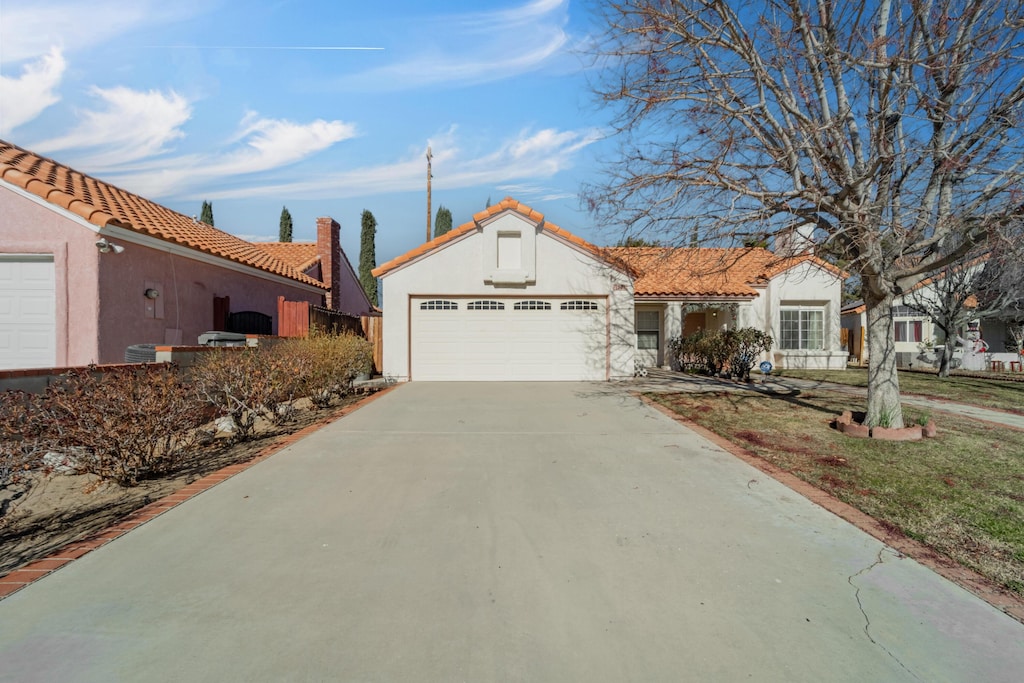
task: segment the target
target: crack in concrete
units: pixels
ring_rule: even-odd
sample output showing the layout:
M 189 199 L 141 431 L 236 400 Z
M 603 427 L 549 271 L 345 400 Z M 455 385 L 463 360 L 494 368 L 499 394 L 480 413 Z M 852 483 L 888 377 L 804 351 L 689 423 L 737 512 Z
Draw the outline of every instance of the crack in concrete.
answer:
M 884 563 L 883 554 L 887 549 L 885 546 L 879 549 L 876 559 L 868 566 L 848 577 L 848 582 L 855 590 L 854 596 L 859 610 L 863 617 L 865 622 L 863 630 L 866 636 L 871 643 L 882 650 L 898 664 L 903 669 L 917 680 L 922 680 L 886 647 L 874 639 L 870 632 L 871 621 L 864 607 L 860 597 L 861 588 L 854 583 L 854 579 L 872 570 L 876 567 Z M 896 558 L 902 557 L 900 553 L 895 553 Z

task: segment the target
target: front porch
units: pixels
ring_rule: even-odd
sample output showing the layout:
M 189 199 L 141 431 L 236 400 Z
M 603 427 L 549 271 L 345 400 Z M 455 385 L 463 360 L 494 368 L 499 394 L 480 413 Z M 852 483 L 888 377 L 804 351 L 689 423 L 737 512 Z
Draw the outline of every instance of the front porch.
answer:
M 773 351 L 763 354 L 761 360 L 768 360 L 778 369 L 805 369 L 840 370 L 846 367 L 849 353 L 838 344 L 838 329 L 834 330 L 827 325 L 827 316 L 796 312 L 785 316 L 787 325 L 792 321 L 793 329 L 787 327 L 786 334 L 779 333 L 783 323 L 778 309 L 771 317 L 756 300 L 748 301 L 638 301 L 635 305 L 636 363 L 646 368 L 678 369 L 671 356 L 670 342 L 673 338 L 690 336 L 699 332 L 717 332 L 745 327 L 765 330 L 774 340 Z M 809 334 L 803 327 L 818 325 Z

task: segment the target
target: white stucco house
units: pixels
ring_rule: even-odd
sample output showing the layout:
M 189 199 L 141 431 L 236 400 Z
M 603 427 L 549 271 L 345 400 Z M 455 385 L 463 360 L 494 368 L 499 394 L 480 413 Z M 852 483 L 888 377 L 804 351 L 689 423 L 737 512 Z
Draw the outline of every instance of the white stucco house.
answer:
M 667 339 L 701 329 L 753 326 L 771 333 L 778 343 L 769 358 L 782 367 L 845 368 L 847 354 L 839 348 L 841 271 L 809 254 L 780 257 L 765 249 L 599 248 L 545 220 L 542 214 L 508 197 L 452 231 L 382 265 L 372 272 L 382 280 L 384 308 L 383 373 L 398 380 L 606 380 L 633 376 L 635 365 L 668 366 Z
M 402 380 L 603 380 L 632 376 L 634 348 L 632 278 L 626 267 L 610 262 L 599 249 L 545 220 L 539 213 L 510 198 L 475 215 L 473 220 L 374 269 L 373 274 L 382 279 L 384 309 L 383 356 L 384 374 Z
M 840 312 L 842 283 L 846 273 L 808 253 L 780 255 L 763 248 L 610 248 L 605 251 L 626 263 L 635 273 L 634 296 L 637 338 L 636 354 L 640 363 L 647 366 L 668 366 L 666 340 L 676 336 L 687 336 L 699 330 L 718 330 L 752 327 L 770 334 L 775 344 L 767 359 L 780 368 L 845 369 L 848 352 L 840 346 Z
M 926 311 L 940 308 L 941 297 L 948 296 L 948 289 L 956 290 L 959 286 L 942 287 L 942 274 L 922 280 L 905 294 L 895 297 L 892 308 L 893 318 L 893 335 L 898 366 L 910 368 L 928 366 L 938 368 L 945 339 L 943 330 Z M 1005 323 L 999 320 L 975 318 L 966 323 L 957 335 L 962 341 L 955 346 L 953 357 L 953 368 L 959 367 L 964 354 L 976 349 L 981 358 L 980 367 L 973 369 L 1021 370 L 1022 361 Z M 842 308 L 841 323 L 849 331 L 851 357 L 861 364 L 867 364 L 868 358 L 866 307 L 862 301 L 854 301 Z M 968 263 L 969 272 L 982 269 L 988 257 L 984 256 Z M 964 307 L 969 310 L 977 308 L 977 300 L 972 294 L 964 300 Z M 977 345 L 977 339 L 983 340 L 983 344 Z

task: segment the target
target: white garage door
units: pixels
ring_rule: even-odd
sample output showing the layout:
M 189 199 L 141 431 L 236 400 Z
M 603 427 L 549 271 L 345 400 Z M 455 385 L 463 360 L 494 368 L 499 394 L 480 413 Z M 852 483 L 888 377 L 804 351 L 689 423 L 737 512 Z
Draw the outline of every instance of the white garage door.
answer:
M 411 299 L 411 378 L 418 381 L 575 380 L 607 380 L 607 328 L 604 298 L 498 298 L 481 296 L 477 297 L 424 297 Z
M 49 255 L 20 255 L 0 254 L 0 369 L 50 368 L 56 363 L 55 295 L 55 274 L 53 257 Z

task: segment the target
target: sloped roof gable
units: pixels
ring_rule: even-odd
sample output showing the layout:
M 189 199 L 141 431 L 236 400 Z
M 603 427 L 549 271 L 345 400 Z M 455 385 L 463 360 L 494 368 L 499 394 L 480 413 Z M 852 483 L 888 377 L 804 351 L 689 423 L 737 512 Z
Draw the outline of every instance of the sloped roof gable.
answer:
M 111 225 L 123 228 L 323 289 L 323 283 L 303 273 L 293 265 L 251 243 L 132 193 L 92 177 L 0 139 L 0 179 L 80 217 L 89 223 L 100 228 Z
M 622 263 L 611 257 L 607 250 L 595 246 L 553 223 L 546 221 L 543 214 L 510 197 L 506 197 L 501 202 L 473 215 L 473 219 L 444 234 L 429 241 L 375 268 L 371 273 L 376 277 L 381 277 L 401 266 L 418 259 L 467 234 L 481 229 L 482 225 L 506 211 L 510 211 L 541 227 L 542 230 L 555 236 L 619 270 L 628 270 Z

